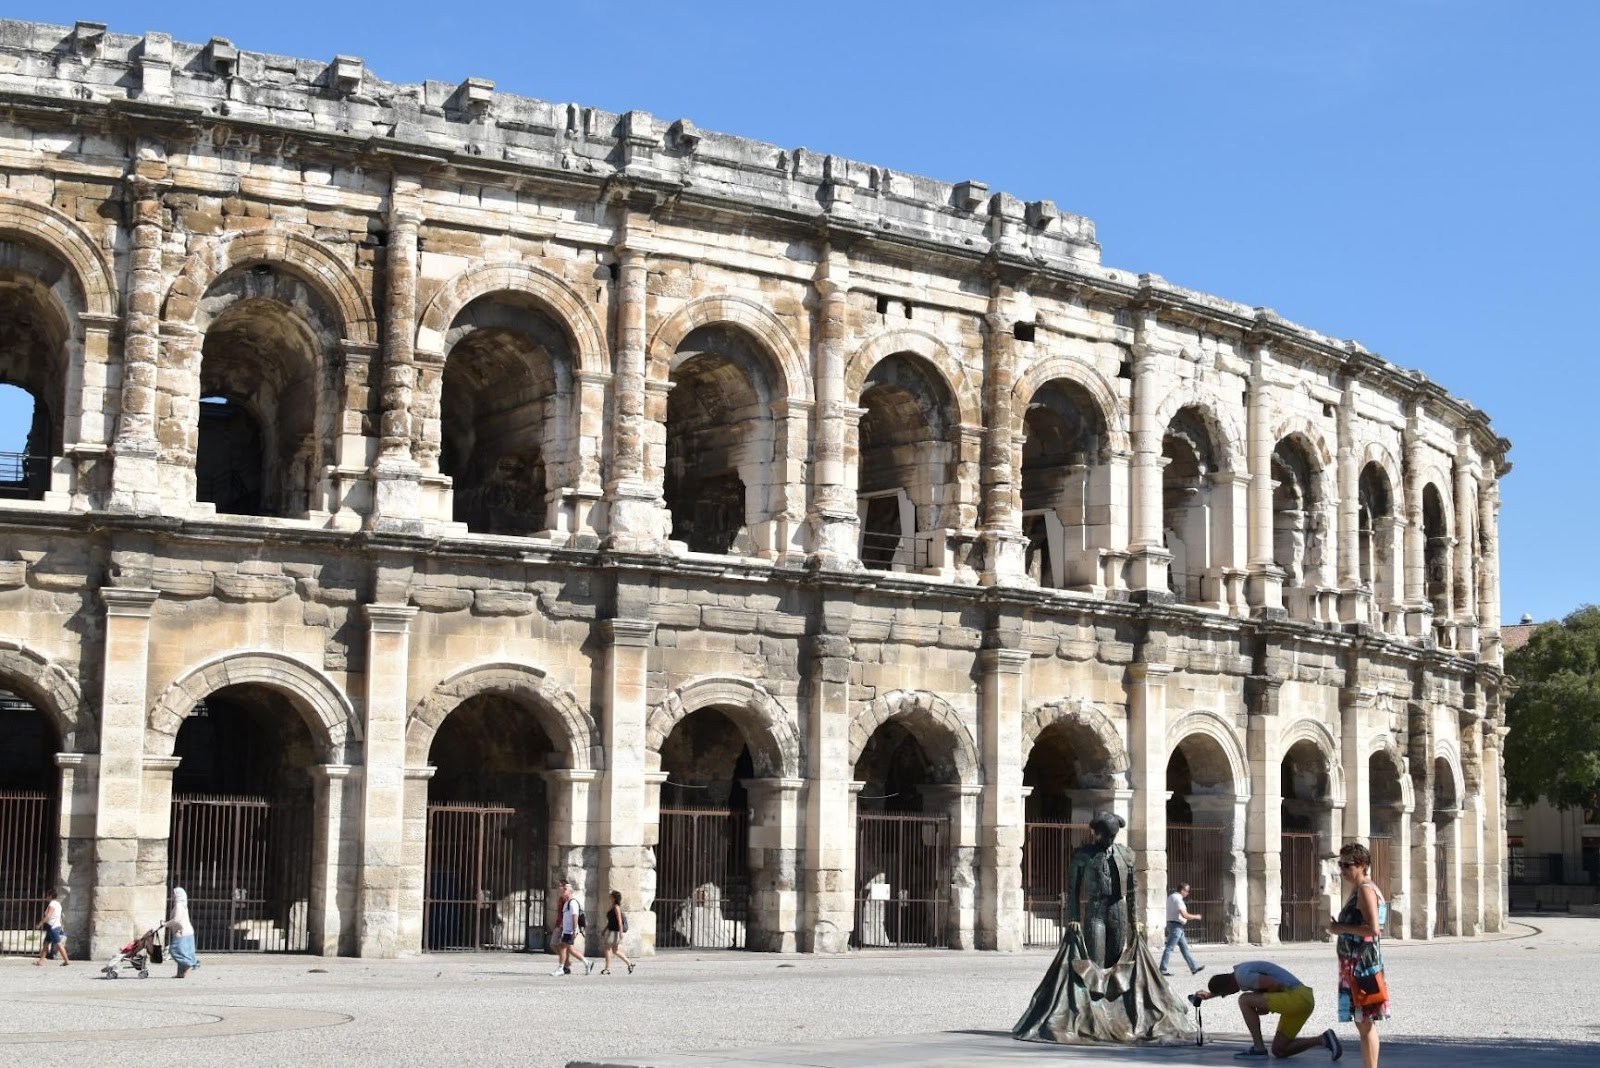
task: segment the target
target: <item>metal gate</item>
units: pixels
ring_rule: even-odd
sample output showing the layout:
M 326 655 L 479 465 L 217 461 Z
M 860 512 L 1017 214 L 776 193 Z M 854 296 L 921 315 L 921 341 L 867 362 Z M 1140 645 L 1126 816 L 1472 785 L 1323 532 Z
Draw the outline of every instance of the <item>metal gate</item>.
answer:
M 1093 841 L 1094 835 L 1087 824 L 1073 823 L 1026 823 L 1022 858 L 1023 890 L 1026 914 L 1025 945 L 1055 947 L 1059 945 L 1067 918 L 1067 878 L 1072 854 L 1080 846 Z
M 1226 881 L 1232 857 L 1226 847 L 1226 828 L 1209 826 L 1169 825 L 1167 829 L 1168 895 L 1181 883 L 1187 882 L 1192 887 L 1186 906 L 1189 912 L 1201 914 L 1202 920 L 1189 922 L 1186 927 L 1187 939 L 1193 943 L 1226 941 Z
M 657 892 L 652 908 L 656 918 L 656 947 L 739 949 L 745 948 L 750 896 L 746 816 L 743 810 L 669 808 L 661 809 L 656 857 Z
M 307 952 L 309 945 L 308 930 L 312 856 L 311 809 L 306 805 L 247 796 L 193 795 L 173 797 L 168 862 L 168 887 L 185 887 L 200 952 Z
M 856 865 L 857 895 L 853 941 L 857 947 L 946 948 L 948 876 L 946 860 L 950 820 L 948 816 L 876 813 L 858 815 Z
M 504 806 L 469 803 L 431 803 L 427 809 L 423 947 L 430 951 L 518 949 L 543 950 L 546 930 L 542 823 L 535 811 Z
M 0 791 L 0 953 L 37 953 L 41 945 L 37 924 L 44 910 L 45 896 L 51 889 L 59 836 L 55 828 L 56 805 L 52 794 L 42 791 Z
M 1287 832 L 1282 834 L 1281 857 L 1281 915 L 1279 935 L 1281 941 L 1309 941 L 1319 938 L 1327 922 L 1322 899 L 1317 856 L 1317 837 L 1315 833 Z
M 1386 901 L 1392 900 L 1394 891 L 1392 882 L 1394 867 L 1394 844 L 1392 836 L 1384 835 L 1370 835 L 1369 840 L 1369 849 L 1371 860 L 1370 876 Z
M 1451 934 L 1449 922 L 1450 904 L 1449 854 L 1446 844 L 1442 842 L 1436 842 L 1434 849 L 1434 864 L 1436 891 L 1435 900 L 1435 916 L 1434 933 L 1435 937 L 1444 936 Z

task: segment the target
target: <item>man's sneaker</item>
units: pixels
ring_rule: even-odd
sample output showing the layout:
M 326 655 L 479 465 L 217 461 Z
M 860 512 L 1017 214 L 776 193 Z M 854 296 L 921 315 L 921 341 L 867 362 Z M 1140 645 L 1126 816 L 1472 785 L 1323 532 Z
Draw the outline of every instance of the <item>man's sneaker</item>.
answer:
M 1339 1061 L 1342 1056 L 1342 1043 L 1336 1032 L 1330 1028 L 1322 1034 L 1322 1043 L 1330 1052 L 1332 1061 Z
M 1265 1059 L 1269 1055 L 1266 1049 L 1252 1047 L 1234 1054 L 1235 1059 Z
M 1204 970 L 1205 970 L 1206 966 L 1202 964 L 1201 965 L 1197 965 L 1191 968 L 1191 975 L 1196 974 Z
M 1161 969 L 1160 972 L 1161 976 L 1171 977 L 1173 973 L 1165 969 Z
M 592 973 L 593 965 L 593 961 L 585 961 L 584 966 L 585 970 L 584 974 L 588 975 Z
M 566 970 L 562 967 L 558 967 L 550 974 L 553 976 L 560 976 L 566 974 Z

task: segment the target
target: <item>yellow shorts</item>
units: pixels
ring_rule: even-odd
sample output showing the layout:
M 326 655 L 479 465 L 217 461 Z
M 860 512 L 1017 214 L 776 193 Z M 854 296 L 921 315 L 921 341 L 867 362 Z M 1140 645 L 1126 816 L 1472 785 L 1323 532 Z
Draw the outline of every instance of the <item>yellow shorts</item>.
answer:
M 1275 1036 L 1289 1039 L 1295 1038 L 1314 1010 L 1314 992 L 1310 986 L 1302 986 L 1291 990 L 1266 992 L 1266 1012 L 1279 1014 L 1280 1018 Z

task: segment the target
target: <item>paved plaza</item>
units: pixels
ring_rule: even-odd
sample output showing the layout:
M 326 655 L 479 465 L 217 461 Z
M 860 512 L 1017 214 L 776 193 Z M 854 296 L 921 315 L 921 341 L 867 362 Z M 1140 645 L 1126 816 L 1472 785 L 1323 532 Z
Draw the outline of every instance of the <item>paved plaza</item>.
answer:
M 756 954 L 671 954 L 645 960 L 634 975 L 552 977 L 552 959 L 511 954 L 432 956 L 397 961 L 211 955 L 194 977 L 176 982 L 167 963 L 148 978 L 100 979 L 97 961 L 36 968 L 26 958 L 0 958 L 0 1045 L 8 1062 L 31 1065 L 142 1065 L 150 1062 L 270 1065 L 339 1064 L 347 1067 L 474 1064 L 556 1068 L 567 1064 L 710 1068 L 750 1065 L 864 1066 L 869 1065 L 1230 1065 L 1243 1029 L 1233 1003 L 1209 1006 L 1205 1021 L 1214 1044 L 1173 1050 L 1087 1050 L 1014 1043 L 1004 1034 L 1026 1003 L 1049 958 L 1044 953 L 868 953 L 837 957 L 790 957 Z M 1385 1066 L 1600 1065 L 1600 919 L 1531 917 L 1502 939 L 1388 946 L 1398 1017 L 1386 1027 Z M 1308 1032 L 1333 1025 L 1332 950 L 1323 944 L 1259 951 L 1249 947 L 1201 947 L 1196 955 L 1212 969 L 1258 955 L 1277 960 L 1314 985 L 1319 1003 Z M 1360 1064 L 1349 1025 L 1345 1064 Z M 1315 1051 L 1295 1063 L 1327 1063 Z

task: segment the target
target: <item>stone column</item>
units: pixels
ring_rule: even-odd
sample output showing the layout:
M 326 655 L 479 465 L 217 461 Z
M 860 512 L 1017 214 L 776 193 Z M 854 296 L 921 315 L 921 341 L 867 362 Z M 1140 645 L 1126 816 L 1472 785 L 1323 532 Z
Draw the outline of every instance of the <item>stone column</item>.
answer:
M 154 589 L 102 588 L 99 594 L 105 610 L 101 669 L 102 687 L 99 727 L 100 754 L 94 792 L 94 894 L 90 919 L 91 956 L 108 957 L 164 907 L 164 887 L 145 885 L 151 878 L 165 879 L 165 864 L 161 864 L 159 876 L 149 871 L 151 844 L 141 837 L 151 611 L 159 595 Z M 167 832 L 164 825 L 158 837 L 163 845 Z
M 110 465 L 105 461 L 114 436 L 118 405 L 113 401 L 111 355 L 113 334 L 121 322 L 117 316 L 83 312 L 78 315 L 78 338 L 68 342 L 69 364 L 66 388 L 67 397 L 63 433 L 63 456 L 55 471 L 68 476 L 65 484 L 52 477 L 48 499 L 64 499 L 73 510 L 105 507 L 109 499 Z
M 1165 600 L 1169 598 L 1168 573 L 1172 554 L 1165 548 L 1163 530 L 1162 441 L 1164 428 L 1158 425 L 1158 412 L 1163 386 L 1160 376 L 1160 355 L 1153 342 L 1158 325 L 1154 310 L 1145 308 L 1136 314 L 1132 390 L 1132 505 L 1130 550 L 1133 555 L 1130 584 L 1133 593 L 1146 599 Z
M 63 895 L 64 927 L 72 945 L 84 945 L 90 934 L 89 909 L 94 897 L 97 771 L 99 759 L 97 754 L 64 752 L 56 754 L 55 763 L 59 770 L 59 808 L 57 826 L 60 848 L 53 880 Z
M 755 951 L 796 952 L 797 934 L 802 924 L 798 876 L 801 844 L 800 799 L 806 785 L 803 779 L 745 779 L 752 817 L 749 825 L 750 907 L 746 947 Z
M 1171 664 L 1142 662 L 1128 666 L 1128 730 L 1132 799 L 1127 840 L 1136 857 L 1139 890 L 1136 919 L 1144 921 L 1147 931 L 1163 930 L 1168 879 L 1166 802 L 1167 796 L 1167 681 L 1173 669 Z
M 830 246 L 824 250 L 817 277 L 816 347 L 814 381 L 818 414 L 814 424 L 814 461 L 812 466 L 811 549 L 820 567 L 859 570 L 859 522 L 856 501 L 846 469 L 855 461 L 854 451 L 847 448 L 847 432 L 845 384 L 848 331 L 848 299 L 850 279 L 848 256 Z
M 119 412 L 113 447 L 111 510 L 155 515 L 161 511 L 159 465 L 160 449 L 156 433 L 161 306 L 165 288 L 162 270 L 163 216 L 162 195 L 170 185 L 165 179 L 166 162 L 141 161 L 127 179 L 131 224 L 128 292 L 126 298 Z M 159 172 L 160 178 L 145 175 L 144 171 Z
M 369 529 L 400 532 L 421 532 L 421 470 L 413 453 L 414 441 L 422 436 L 415 427 L 412 406 L 417 384 L 415 334 L 417 327 L 417 294 L 420 254 L 419 233 L 422 214 L 410 205 L 417 200 L 418 186 L 414 180 L 396 177 L 392 190 L 385 264 L 384 346 L 381 374 L 381 415 L 379 452 L 371 470 L 375 496 L 368 520 Z
M 647 397 L 647 347 L 648 257 L 634 232 L 642 223 L 630 212 L 624 241 L 616 247 L 619 270 L 616 298 L 615 377 L 613 381 L 613 440 L 611 444 L 611 475 L 606 487 L 609 529 L 606 546 L 627 551 L 655 551 L 663 548 L 667 535 L 665 505 L 657 487 L 648 476 L 647 453 L 650 437 Z
M 1025 819 L 1022 788 L 1021 731 L 1024 673 L 1031 655 L 1024 649 L 992 648 L 980 651 L 981 745 L 984 767 L 979 856 L 979 913 L 976 939 L 978 948 L 1014 951 L 1022 948 L 1025 922 L 1021 866 Z
M 1486 720 L 1483 727 L 1483 797 L 1484 831 L 1482 848 L 1484 901 L 1483 912 L 1484 932 L 1496 933 L 1504 930 L 1507 911 L 1507 873 L 1502 862 L 1507 855 L 1505 824 L 1505 795 L 1502 763 L 1503 739 L 1506 729 L 1493 720 Z
M 980 794 L 983 788 L 977 784 L 923 785 L 919 788 L 926 801 L 928 814 L 947 813 L 949 817 L 948 878 L 947 891 L 948 910 L 945 927 L 948 949 L 976 949 L 977 906 L 978 888 L 974 862 L 977 851 Z
M 1339 699 L 1341 723 L 1340 751 L 1345 788 L 1342 831 L 1344 839 L 1368 842 L 1371 832 L 1370 768 L 1363 741 L 1366 723 L 1373 717 L 1374 690 L 1354 685 L 1348 685 L 1340 689 Z
M 1393 813 L 1392 876 L 1393 883 L 1390 892 L 1391 915 L 1388 933 L 1395 938 L 1406 939 L 1411 937 L 1415 926 L 1413 915 L 1415 904 L 1411 891 L 1413 881 L 1411 809 L 1403 804 Z
M 656 624 L 643 618 L 613 618 L 599 623 L 603 667 L 597 710 L 606 757 L 605 770 L 599 781 L 598 824 L 593 842 L 600 850 L 600 878 L 607 889 L 621 890 L 625 901 L 643 901 L 654 896 L 654 857 L 646 838 L 647 819 L 645 789 L 650 652 L 654 645 Z M 655 945 L 655 916 L 642 908 L 630 913 L 630 921 L 644 945 Z M 618 599 L 625 608 L 641 617 L 646 610 L 644 590 L 619 590 Z
M 1246 700 L 1248 713 L 1247 750 L 1250 778 L 1250 797 L 1248 819 L 1249 912 L 1248 940 L 1264 945 L 1278 943 L 1281 918 L 1281 840 L 1282 826 L 1281 759 L 1278 743 L 1278 713 L 1282 676 L 1275 673 L 1246 678 Z
M 602 773 L 591 769 L 556 769 L 544 773 L 549 818 L 547 863 L 536 870 L 545 890 L 553 889 L 560 878 L 568 878 L 589 916 L 600 917 L 609 906 L 609 889 L 622 890 L 630 925 L 628 953 L 641 934 L 640 924 L 648 916 L 652 924 L 653 882 L 631 895 L 624 887 L 606 883 L 597 868 L 599 859 L 595 834 L 596 793 Z M 637 944 L 646 955 L 654 952 L 653 941 Z M 585 952 L 599 945 L 599 926 Z M 530 917 L 530 922 L 544 922 L 555 917 L 550 917 Z M 547 912 L 554 910 L 554 897 L 547 898 Z
M 1493 472 L 1494 462 L 1492 458 L 1488 462 L 1488 470 L 1479 486 L 1479 521 L 1482 534 L 1482 552 L 1479 564 L 1479 616 L 1482 628 L 1481 655 L 1486 662 L 1496 665 L 1501 664 L 1499 550 L 1498 528 L 1499 500 L 1498 479 Z
M 398 954 L 404 956 L 423 952 L 425 931 L 428 794 L 428 784 L 437 769 L 432 766 L 411 766 L 403 769 L 402 801 L 403 815 L 399 885 L 399 921 Z
M 1469 466 L 1470 444 L 1467 430 L 1460 430 L 1458 434 L 1458 445 L 1455 475 L 1456 544 L 1454 584 L 1460 592 L 1455 605 L 1457 622 L 1475 629 L 1478 621 L 1478 591 L 1475 579 L 1475 564 L 1479 556 L 1479 549 L 1472 535 L 1478 521 L 1475 504 L 1476 481 Z M 1466 643 L 1460 643 L 1457 648 L 1468 649 Z
M 312 823 L 312 871 L 308 924 L 309 929 L 308 950 L 318 955 L 335 956 L 354 951 L 355 947 L 347 932 L 353 928 L 352 920 L 356 912 L 359 872 L 350 855 L 349 845 L 360 832 L 353 827 L 352 811 L 359 796 L 360 769 L 344 764 L 325 764 L 312 767 L 314 798 Z
M 364 605 L 368 625 L 364 697 L 364 765 L 362 779 L 361 876 L 357 952 L 364 957 L 392 958 L 401 953 L 401 887 L 403 879 L 405 813 L 405 738 L 408 710 L 409 626 L 418 608 L 389 602 Z
M 986 429 L 982 454 L 982 488 L 983 568 L 979 578 L 983 585 L 1015 584 L 1025 577 L 1025 540 L 1022 529 L 1020 505 L 1020 469 L 1013 469 L 1013 395 L 1016 379 L 1016 360 L 1013 322 L 1017 320 L 1016 296 L 1011 287 L 997 280 L 991 283 L 989 309 L 984 321 L 984 402 Z
M 1248 518 L 1249 544 L 1247 591 L 1248 604 L 1255 614 L 1277 614 L 1283 611 L 1282 595 L 1284 572 L 1276 565 L 1274 541 L 1273 487 L 1271 464 L 1275 443 L 1272 439 L 1270 424 L 1270 402 L 1267 395 L 1266 366 L 1271 359 L 1271 352 L 1265 344 L 1252 345 L 1251 371 L 1248 392 L 1248 444 L 1250 473 L 1249 514 Z M 1279 849 L 1275 845 L 1273 853 L 1275 858 Z
M 1418 805 L 1413 808 L 1411 867 L 1411 884 L 1408 895 L 1410 924 L 1409 938 L 1432 939 L 1436 928 L 1437 872 L 1435 864 L 1435 852 L 1437 829 L 1431 814 Z
M 1417 637 L 1430 633 L 1431 609 L 1426 596 L 1425 546 L 1423 520 L 1422 447 L 1418 424 L 1419 418 L 1418 403 L 1414 397 L 1408 404 L 1407 422 L 1402 434 L 1404 495 L 1404 602 L 1406 613 L 1406 634 Z
M 855 649 L 847 637 L 854 606 L 849 591 L 843 591 L 835 600 L 823 593 L 821 632 L 809 640 L 808 700 L 805 715 L 809 780 L 806 798 L 803 873 L 805 921 L 799 936 L 801 952 L 845 953 L 854 923 L 854 881 L 855 827 L 850 754 L 851 675 Z
M 1362 589 L 1359 554 L 1359 482 L 1361 465 L 1354 438 L 1353 422 L 1357 403 L 1357 380 L 1352 376 L 1345 380 L 1337 420 L 1337 473 L 1338 491 L 1337 584 L 1340 589 L 1340 621 L 1346 623 L 1367 623 L 1371 621 L 1372 593 Z
M 174 756 L 147 755 L 142 759 L 138 832 L 139 844 L 136 892 L 138 903 L 132 917 L 134 929 L 128 937 L 147 931 L 154 919 L 164 919 L 168 897 L 166 883 L 169 871 L 169 851 L 172 808 L 172 782 L 181 758 Z

